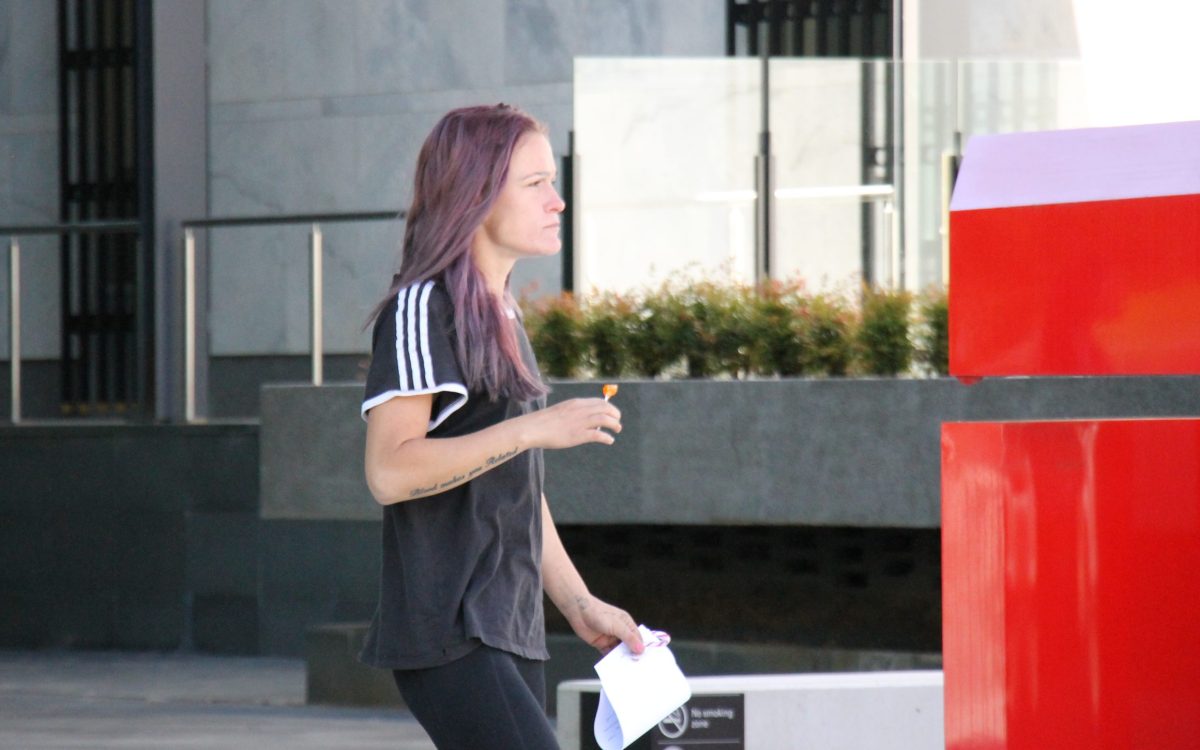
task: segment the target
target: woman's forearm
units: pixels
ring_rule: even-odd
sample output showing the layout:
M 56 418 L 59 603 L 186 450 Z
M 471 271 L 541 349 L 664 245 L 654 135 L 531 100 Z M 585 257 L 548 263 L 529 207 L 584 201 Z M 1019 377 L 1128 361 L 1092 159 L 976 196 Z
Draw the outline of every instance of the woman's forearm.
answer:
M 547 503 L 543 495 L 542 502 L 543 547 L 542 555 L 543 589 L 554 604 L 573 627 L 575 626 L 589 605 L 591 597 L 589 590 L 568 555 L 561 541 Z
M 642 654 L 644 647 L 636 623 L 627 612 L 593 596 L 567 554 L 550 513 L 544 494 L 542 500 L 543 540 L 542 566 L 544 591 L 564 616 L 576 634 L 605 654 L 623 640 L 634 654 Z
M 611 444 L 614 439 L 610 432 L 620 432 L 619 410 L 600 399 L 573 399 L 514 417 L 471 434 L 452 438 L 427 438 L 424 429 L 432 399 L 427 395 L 394 400 L 374 408 L 368 416 L 365 464 L 367 482 L 377 502 L 387 505 L 437 494 L 466 482 L 503 463 L 529 448 L 562 449 L 586 443 Z
M 394 445 L 379 445 L 368 451 L 366 463 L 367 482 L 377 502 L 387 505 L 434 495 L 460 485 L 511 459 L 529 447 L 521 422 L 517 417 L 468 435 L 450 438 L 413 438 Z

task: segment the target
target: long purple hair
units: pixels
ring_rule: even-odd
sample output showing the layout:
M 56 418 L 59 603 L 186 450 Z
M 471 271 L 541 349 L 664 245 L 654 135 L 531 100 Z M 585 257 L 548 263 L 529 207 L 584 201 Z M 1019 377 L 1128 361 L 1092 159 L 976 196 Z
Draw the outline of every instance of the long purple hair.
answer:
M 471 252 L 472 237 L 489 214 L 505 182 L 512 153 L 520 137 L 529 131 L 546 135 L 546 126 L 511 105 L 497 104 L 454 109 L 442 117 L 425 140 L 417 160 L 412 203 L 407 214 L 399 271 L 394 277 L 387 295 L 374 312 L 374 320 L 403 287 L 430 279 L 440 280 L 453 300 L 458 356 L 469 390 L 486 393 L 494 400 L 502 396 L 524 401 L 546 394 L 548 388 L 523 362 L 515 330 L 504 308 L 517 309 L 506 278 L 504 300 L 499 300 L 488 291 L 484 277 L 474 263 Z

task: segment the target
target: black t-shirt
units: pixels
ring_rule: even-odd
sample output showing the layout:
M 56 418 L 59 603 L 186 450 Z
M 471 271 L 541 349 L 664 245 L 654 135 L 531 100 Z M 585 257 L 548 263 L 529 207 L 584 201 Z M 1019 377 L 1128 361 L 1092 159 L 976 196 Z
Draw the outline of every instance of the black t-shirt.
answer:
M 370 665 L 390 669 L 415 669 L 441 665 L 461 657 L 481 643 L 531 659 L 546 660 L 541 573 L 542 535 L 541 500 L 543 473 L 542 450 L 532 448 L 460 485 L 435 495 L 385 506 L 383 512 L 381 587 L 379 605 L 359 659 Z M 430 439 L 462 436 L 545 406 L 545 398 L 527 403 L 504 398 L 494 401 L 465 387 L 457 356 L 452 301 L 440 282 L 422 281 L 402 290 L 376 322 L 362 414 L 393 397 L 430 393 L 435 394 L 427 435 Z M 536 363 L 520 321 L 512 319 L 525 362 L 536 373 Z

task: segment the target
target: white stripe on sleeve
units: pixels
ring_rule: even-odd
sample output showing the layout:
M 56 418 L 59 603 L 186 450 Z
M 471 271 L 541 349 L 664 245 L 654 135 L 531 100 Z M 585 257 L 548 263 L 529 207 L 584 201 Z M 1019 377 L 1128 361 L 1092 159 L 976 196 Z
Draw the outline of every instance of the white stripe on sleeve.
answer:
M 416 327 L 417 317 L 421 316 L 424 324 L 424 310 L 420 309 L 419 301 L 420 285 L 413 285 L 407 290 L 408 300 L 406 307 L 408 308 L 407 321 L 407 358 L 413 390 L 422 388 L 419 369 L 418 346 Z
M 396 332 L 395 349 L 396 363 L 399 380 L 399 390 L 404 391 L 410 390 L 408 371 L 404 356 L 405 350 L 404 344 L 406 300 L 406 290 L 402 290 L 398 295 L 395 323 Z
M 428 304 L 433 285 L 431 280 L 424 285 L 420 302 L 422 335 L 421 340 L 421 352 L 423 356 L 425 377 L 425 387 L 431 388 L 436 385 L 430 349 L 430 344 L 428 308 Z

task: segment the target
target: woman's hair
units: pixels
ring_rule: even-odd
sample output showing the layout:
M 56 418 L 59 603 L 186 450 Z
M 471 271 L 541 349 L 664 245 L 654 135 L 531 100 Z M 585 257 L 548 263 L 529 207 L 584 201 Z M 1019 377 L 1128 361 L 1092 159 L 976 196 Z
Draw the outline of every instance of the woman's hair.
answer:
M 472 238 L 491 210 L 505 182 L 513 150 L 521 136 L 530 132 L 546 134 L 546 127 L 532 117 L 511 105 L 499 104 L 454 109 L 442 117 L 425 140 L 417 160 L 412 202 L 407 214 L 399 269 L 386 296 L 371 316 L 374 321 L 403 287 L 429 279 L 440 280 L 453 301 L 458 357 L 469 390 L 487 393 L 492 400 L 503 396 L 525 401 L 547 393 L 546 385 L 524 363 L 513 324 L 505 308 L 517 309 L 506 282 L 504 300 L 498 300 L 488 290 L 483 276 L 474 263 L 471 252 Z

